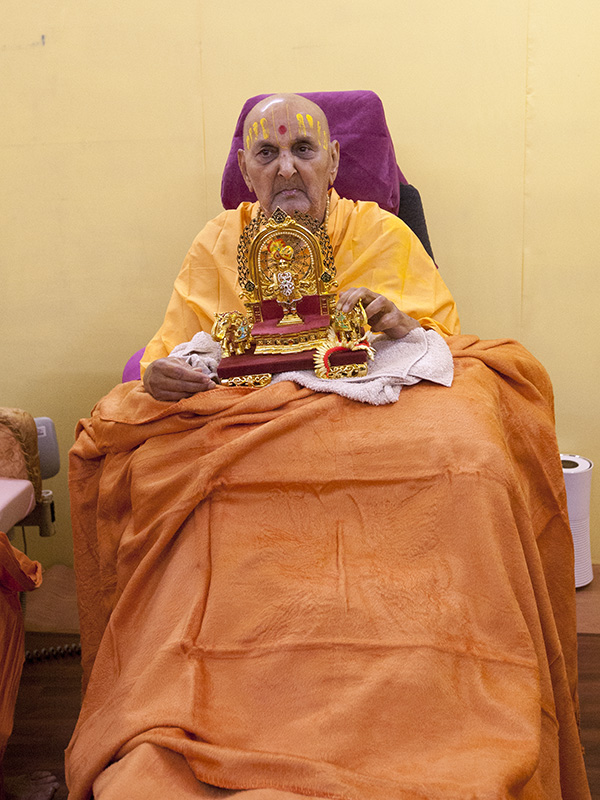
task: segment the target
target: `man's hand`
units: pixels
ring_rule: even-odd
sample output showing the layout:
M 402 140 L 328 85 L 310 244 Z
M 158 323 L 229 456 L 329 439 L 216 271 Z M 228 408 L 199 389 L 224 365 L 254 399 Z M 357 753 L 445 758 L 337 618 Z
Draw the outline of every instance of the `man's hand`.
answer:
M 209 377 L 198 368 L 192 368 L 183 358 L 169 357 L 156 360 L 147 367 L 143 377 L 144 390 L 157 400 L 166 401 L 176 401 L 213 388 L 215 384 Z
M 419 323 L 396 307 L 389 299 L 366 288 L 351 288 L 341 293 L 338 299 L 337 308 L 346 313 L 354 307 L 358 301 L 362 301 L 371 329 L 376 332 L 384 332 L 389 338 L 398 339 L 403 337 L 410 331 L 419 327 Z

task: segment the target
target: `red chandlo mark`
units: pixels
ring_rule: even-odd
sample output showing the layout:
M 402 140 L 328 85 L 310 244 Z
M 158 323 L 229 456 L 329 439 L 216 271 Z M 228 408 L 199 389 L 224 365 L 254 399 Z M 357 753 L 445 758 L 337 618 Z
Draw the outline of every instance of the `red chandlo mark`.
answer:
M 278 132 L 282 135 L 286 133 L 287 131 L 287 129 L 285 125 L 280 125 L 278 129 Z

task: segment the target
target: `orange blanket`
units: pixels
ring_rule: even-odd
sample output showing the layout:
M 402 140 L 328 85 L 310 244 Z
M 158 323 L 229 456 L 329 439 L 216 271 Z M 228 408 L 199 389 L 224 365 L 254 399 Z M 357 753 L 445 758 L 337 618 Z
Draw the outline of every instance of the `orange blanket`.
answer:
M 5 533 L 0 532 L 0 767 L 7 742 L 13 727 L 13 716 L 24 659 L 24 633 L 23 614 L 19 599 L 19 592 L 35 589 L 42 583 L 42 569 L 40 563 L 31 560 L 11 545 Z
M 201 782 L 233 789 L 269 787 L 303 795 L 354 800 L 398 800 L 408 798 L 589 798 L 577 728 L 576 645 L 573 558 L 561 466 L 554 432 L 551 385 L 541 365 L 516 342 L 451 337 L 456 379 L 450 389 L 423 383 L 403 390 L 396 404 L 372 408 L 332 394 L 317 394 L 286 381 L 260 390 L 221 388 L 170 405 L 152 400 L 135 381 L 115 388 L 80 425 L 71 458 L 71 488 L 85 668 L 89 681 L 81 715 L 66 755 L 71 800 L 88 798 L 93 782 L 110 763 L 150 747 L 174 754 Z M 149 799 L 170 797 L 169 786 L 157 784 Z

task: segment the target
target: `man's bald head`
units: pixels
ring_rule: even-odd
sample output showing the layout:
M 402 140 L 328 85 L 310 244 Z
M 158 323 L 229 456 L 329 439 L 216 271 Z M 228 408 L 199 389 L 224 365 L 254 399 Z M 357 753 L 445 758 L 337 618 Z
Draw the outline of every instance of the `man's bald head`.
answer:
M 295 94 L 276 94 L 268 97 L 256 103 L 248 113 L 244 122 L 243 137 L 245 148 L 249 149 L 253 142 L 264 138 L 265 133 L 283 137 L 288 131 L 304 134 L 308 128 L 314 130 L 322 146 L 326 147 L 330 140 L 329 125 L 325 114 L 317 104 L 305 97 Z M 281 122 L 277 125 L 275 119 L 282 111 L 288 122 Z
M 276 94 L 263 99 L 252 108 L 245 119 L 243 132 L 244 149 L 238 151 L 238 161 L 246 184 L 256 194 L 262 208 L 268 216 L 279 206 L 288 213 L 301 212 L 310 214 L 321 221 L 324 217 L 329 186 L 335 179 L 339 161 L 339 144 L 335 141 L 331 143 L 327 118 L 319 106 L 305 97 L 293 94 Z

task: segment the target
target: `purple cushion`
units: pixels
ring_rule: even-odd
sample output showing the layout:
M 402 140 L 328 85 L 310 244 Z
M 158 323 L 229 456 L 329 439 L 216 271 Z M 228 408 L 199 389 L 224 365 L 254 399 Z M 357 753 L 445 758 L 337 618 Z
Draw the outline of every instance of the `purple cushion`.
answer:
M 341 154 L 339 171 L 334 186 L 339 195 L 354 200 L 369 200 L 377 202 L 380 207 L 397 215 L 400 201 L 400 183 L 407 184 L 406 180 L 397 165 L 393 144 L 386 122 L 382 102 L 373 91 L 301 93 L 306 97 L 319 105 L 329 120 L 331 138 L 339 141 Z M 241 201 L 255 201 L 255 195 L 248 190 L 238 166 L 237 151 L 243 148 L 243 122 L 249 110 L 260 100 L 268 96 L 264 94 L 250 98 L 245 103 L 238 120 L 222 180 L 221 196 L 224 209 L 236 208 Z
M 123 383 L 134 380 L 140 380 L 140 362 L 145 350 L 145 347 L 137 351 L 134 355 L 130 357 L 125 366 L 123 371 L 122 378 Z

